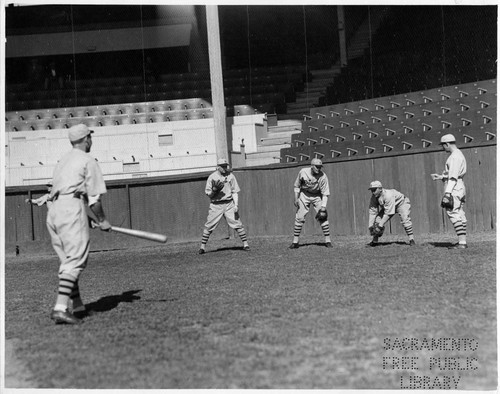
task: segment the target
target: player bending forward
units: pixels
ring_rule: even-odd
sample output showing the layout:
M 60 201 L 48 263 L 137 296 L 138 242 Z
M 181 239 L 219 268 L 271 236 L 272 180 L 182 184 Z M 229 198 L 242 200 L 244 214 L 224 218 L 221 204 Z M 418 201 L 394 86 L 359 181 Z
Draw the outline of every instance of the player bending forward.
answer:
M 299 237 L 307 215 L 312 204 L 316 212 L 316 218 L 320 224 L 325 238 L 325 247 L 332 248 L 330 235 L 330 231 L 326 207 L 329 195 L 330 195 L 328 179 L 326 175 L 322 170 L 323 165 L 320 159 L 314 158 L 311 162 L 311 166 L 300 170 L 294 184 L 294 189 L 295 199 L 294 204 L 297 209 L 295 218 L 293 242 L 288 248 L 295 249 L 299 247 Z
M 381 237 L 384 231 L 385 225 L 397 212 L 401 218 L 401 222 L 409 239 L 409 245 L 414 247 L 415 243 L 412 224 L 410 216 L 410 212 L 411 208 L 410 201 L 407 197 L 400 192 L 394 189 L 384 189 L 380 181 L 372 181 L 369 188 L 372 194 L 369 207 L 369 231 L 373 239 L 368 245 L 373 246 L 377 245 L 379 237 Z
M 210 175 L 207 180 L 205 190 L 205 194 L 209 197 L 211 201 L 207 220 L 204 227 L 199 254 L 205 253 L 206 249 L 206 245 L 211 234 L 215 229 L 222 218 L 224 216 L 228 224 L 231 228 L 235 229 L 243 243 L 243 249 L 248 252 L 250 249 L 244 227 L 239 217 L 238 196 L 240 189 L 235 176 L 231 173 L 227 159 L 219 159 L 217 163 L 217 170 Z

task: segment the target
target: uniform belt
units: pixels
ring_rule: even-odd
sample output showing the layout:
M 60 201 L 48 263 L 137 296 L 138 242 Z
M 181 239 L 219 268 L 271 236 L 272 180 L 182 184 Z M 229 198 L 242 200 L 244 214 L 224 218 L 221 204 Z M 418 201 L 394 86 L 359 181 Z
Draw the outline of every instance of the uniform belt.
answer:
M 233 199 L 228 199 L 230 200 L 223 200 L 211 201 L 212 204 L 222 204 L 229 203 L 233 201 Z
M 61 198 L 74 198 L 79 199 L 86 196 L 86 194 L 82 192 L 77 191 L 77 192 L 65 194 L 56 193 L 51 199 L 48 200 L 55 201 Z

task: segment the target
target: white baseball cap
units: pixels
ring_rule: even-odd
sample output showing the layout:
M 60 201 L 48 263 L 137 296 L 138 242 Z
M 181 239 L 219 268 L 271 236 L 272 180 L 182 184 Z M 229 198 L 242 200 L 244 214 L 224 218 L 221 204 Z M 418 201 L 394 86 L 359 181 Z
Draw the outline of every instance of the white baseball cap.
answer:
M 89 135 L 95 131 L 88 129 L 88 127 L 84 124 L 79 124 L 69 128 L 68 135 L 70 141 L 72 142 L 77 141 Z
M 229 164 L 227 160 L 224 158 L 220 158 L 222 159 L 218 159 L 217 164 L 218 166 L 227 165 Z
M 455 143 L 456 141 L 455 137 L 451 134 L 446 134 L 441 137 L 440 144 L 449 143 Z
M 370 184 L 370 185 L 369 189 L 382 188 L 382 184 L 381 182 L 376 180 L 377 181 L 372 181 Z
M 321 160 L 317 158 L 313 158 L 311 162 L 311 165 L 316 166 L 321 166 L 323 165 Z

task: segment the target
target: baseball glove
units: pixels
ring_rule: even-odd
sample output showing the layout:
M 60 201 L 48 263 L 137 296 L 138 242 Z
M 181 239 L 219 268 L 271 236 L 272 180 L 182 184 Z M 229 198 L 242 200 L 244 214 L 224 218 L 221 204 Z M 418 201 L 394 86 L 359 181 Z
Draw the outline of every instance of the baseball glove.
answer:
M 213 179 L 212 182 L 212 190 L 214 193 L 218 193 L 219 192 L 224 188 L 224 184 L 221 180 L 217 180 Z
M 371 231 L 371 235 L 375 237 L 380 237 L 383 235 L 385 228 L 386 227 L 379 226 L 376 222 L 375 224 Z
M 318 221 L 322 222 L 326 221 L 328 217 L 328 213 L 327 213 L 326 209 L 320 209 L 317 213 L 315 217 Z
M 441 207 L 452 210 L 453 208 L 453 198 L 450 193 L 445 193 L 441 201 Z

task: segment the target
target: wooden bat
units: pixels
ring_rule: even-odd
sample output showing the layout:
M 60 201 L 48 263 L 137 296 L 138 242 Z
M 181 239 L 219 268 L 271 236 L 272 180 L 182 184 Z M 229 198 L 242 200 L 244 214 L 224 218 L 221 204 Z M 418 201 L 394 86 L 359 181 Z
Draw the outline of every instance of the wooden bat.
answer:
M 111 226 L 112 231 L 128 235 L 153 241 L 163 243 L 167 242 L 167 236 L 162 234 L 145 231 L 141 230 L 125 228 L 116 226 Z
M 133 236 L 157 242 L 164 243 L 167 241 L 167 236 L 162 234 L 145 231 L 141 230 L 126 228 L 115 226 L 111 226 L 111 231 L 121 233 L 126 235 Z M 91 223 L 91 227 L 94 228 L 100 227 L 92 218 Z

